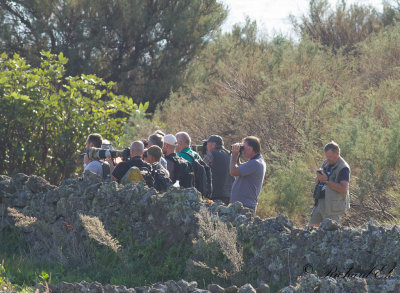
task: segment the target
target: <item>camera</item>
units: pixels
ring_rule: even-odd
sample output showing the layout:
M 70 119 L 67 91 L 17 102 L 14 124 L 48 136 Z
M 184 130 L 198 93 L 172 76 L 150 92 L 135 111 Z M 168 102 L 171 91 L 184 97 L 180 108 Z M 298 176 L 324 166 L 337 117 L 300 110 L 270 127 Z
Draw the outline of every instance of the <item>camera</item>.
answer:
M 123 161 L 127 161 L 130 157 L 130 149 L 126 148 L 123 150 L 104 149 L 98 148 L 91 148 L 87 150 L 88 159 L 93 160 L 99 160 L 108 158 L 112 158 L 121 157 Z
M 204 156 L 207 154 L 207 140 L 203 140 L 203 141 L 202 145 L 192 145 L 191 148 L 193 151 L 200 153 Z
M 321 169 L 317 169 L 316 172 L 322 175 L 322 170 Z

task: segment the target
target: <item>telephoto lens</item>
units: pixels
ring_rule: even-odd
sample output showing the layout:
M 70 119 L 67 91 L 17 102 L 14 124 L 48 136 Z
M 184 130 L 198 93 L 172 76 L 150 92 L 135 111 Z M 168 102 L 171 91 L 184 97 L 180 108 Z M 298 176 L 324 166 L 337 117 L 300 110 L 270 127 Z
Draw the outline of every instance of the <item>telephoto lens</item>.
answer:
M 129 148 L 125 148 L 124 150 L 112 150 L 96 148 L 91 148 L 87 150 L 88 159 L 93 160 L 100 160 L 108 158 L 111 158 L 122 157 L 123 161 L 125 161 L 129 159 Z
M 87 150 L 87 152 L 88 158 L 91 160 L 98 160 L 105 159 L 111 157 L 111 151 L 109 150 L 98 148 L 91 148 Z

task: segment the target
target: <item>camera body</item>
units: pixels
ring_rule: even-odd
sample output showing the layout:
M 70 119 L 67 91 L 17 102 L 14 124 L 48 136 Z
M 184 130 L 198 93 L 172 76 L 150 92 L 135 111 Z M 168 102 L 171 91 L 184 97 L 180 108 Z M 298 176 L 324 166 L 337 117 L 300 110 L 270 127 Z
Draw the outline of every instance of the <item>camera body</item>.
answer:
M 191 145 L 191 149 L 196 152 L 199 153 L 201 153 L 204 157 L 207 153 L 207 140 L 203 140 L 203 141 L 202 145 Z

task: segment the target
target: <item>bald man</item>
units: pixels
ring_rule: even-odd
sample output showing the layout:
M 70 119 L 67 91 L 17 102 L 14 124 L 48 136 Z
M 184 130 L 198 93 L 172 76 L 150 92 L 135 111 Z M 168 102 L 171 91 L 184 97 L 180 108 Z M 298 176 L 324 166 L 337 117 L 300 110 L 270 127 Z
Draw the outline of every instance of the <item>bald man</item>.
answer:
M 149 172 L 151 172 L 151 165 L 142 160 L 142 156 L 144 151 L 144 145 L 142 141 L 136 141 L 131 144 L 130 149 L 130 158 L 128 161 L 122 162 L 117 165 L 114 170 L 111 170 L 112 174 L 112 179 L 115 181 L 120 182 L 121 180 L 124 176 L 127 171 L 132 167 L 137 167 L 142 170 L 143 169 L 148 169 Z

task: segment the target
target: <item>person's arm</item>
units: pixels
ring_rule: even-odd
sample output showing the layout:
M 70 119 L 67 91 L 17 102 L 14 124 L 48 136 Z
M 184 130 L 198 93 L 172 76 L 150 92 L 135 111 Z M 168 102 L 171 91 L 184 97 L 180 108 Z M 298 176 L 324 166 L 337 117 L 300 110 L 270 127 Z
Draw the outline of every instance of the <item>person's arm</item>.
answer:
M 125 174 L 129 169 L 129 166 L 125 163 L 127 162 L 122 162 L 117 165 L 112 173 L 112 179 L 118 182 L 122 179 Z
M 237 143 L 233 145 L 232 146 L 232 152 L 230 160 L 230 175 L 233 176 L 241 176 L 241 174 L 238 168 L 238 164 L 239 164 L 238 160 L 240 152 L 240 145 L 241 144 Z
M 343 180 L 339 182 L 341 183 L 336 183 L 332 181 L 328 181 L 326 184 L 333 190 L 343 195 L 346 195 L 349 187 L 349 182 Z
M 318 174 L 317 177 L 320 182 L 324 183 L 328 186 L 333 190 L 343 195 L 346 195 L 348 191 L 349 187 L 349 171 L 347 168 L 342 170 L 341 171 L 338 176 L 339 176 L 340 183 L 336 183 L 332 181 L 328 181 L 328 177 L 322 170 L 322 174 Z
M 113 175 L 113 172 L 115 168 L 116 167 L 112 158 L 107 158 L 106 160 L 108 163 L 110 167 L 110 173 L 112 182 L 113 181 L 118 181 L 117 178 L 116 179 Z

